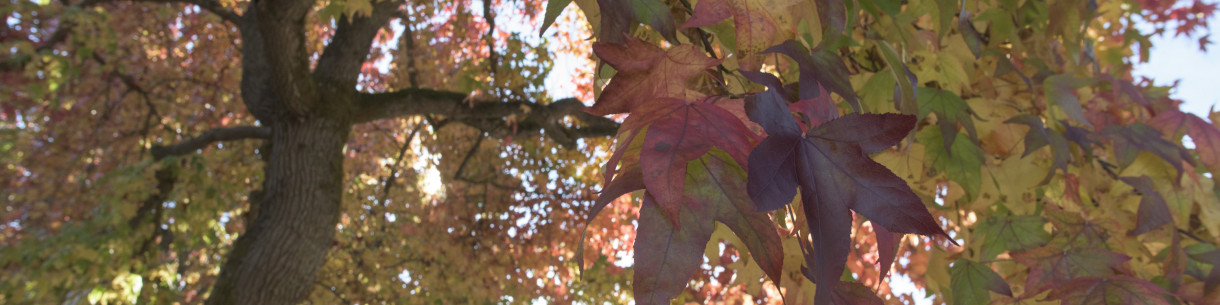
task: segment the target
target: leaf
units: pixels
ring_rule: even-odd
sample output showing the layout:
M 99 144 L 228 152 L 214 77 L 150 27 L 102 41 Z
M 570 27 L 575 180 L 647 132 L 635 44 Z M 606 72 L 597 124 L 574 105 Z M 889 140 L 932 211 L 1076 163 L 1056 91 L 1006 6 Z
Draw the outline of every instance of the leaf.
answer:
M 633 11 L 636 20 L 648 25 L 658 32 L 670 42 L 677 42 L 676 30 L 676 26 L 668 6 L 664 3 L 658 0 L 628 0 L 628 3 Z
M 599 10 L 602 14 L 599 41 L 605 43 L 613 44 L 630 43 L 628 37 L 630 33 L 629 29 L 638 21 L 650 26 L 668 40 L 672 42 L 677 42 L 675 23 L 667 5 L 657 0 L 597 0 Z
M 885 62 L 895 81 L 895 91 L 894 98 L 895 108 L 904 114 L 919 114 L 918 102 L 916 98 L 917 94 L 915 89 L 918 84 L 917 78 L 900 58 L 897 53 L 891 45 L 883 40 L 877 42 L 883 56 L 882 58 Z
M 1010 286 L 1003 278 L 988 266 L 963 258 L 958 258 L 950 268 L 951 277 L 952 299 L 954 304 L 987 304 L 992 300 L 989 291 L 1008 296 L 1013 296 Z
M 1171 294 L 1155 284 L 1144 280 L 1127 276 L 1110 276 L 1108 277 L 1084 277 L 1073 280 L 1059 287 L 1045 297 L 1049 300 L 1060 300 L 1061 304 L 1086 305 L 1133 304 L 1158 305 L 1167 305 L 1172 304 L 1162 296 Z
M 952 152 L 951 148 L 956 138 L 959 123 L 968 133 L 971 141 L 977 143 L 978 138 L 973 121 L 970 116 L 971 111 L 965 101 L 953 93 L 945 90 L 923 87 L 919 87 L 917 91 L 919 111 L 919 120 L 923 120 L 930 113 L 936 113 L 938 122 L 942 136 L 945 151 Z
M 1041 117 L 1030 114 L 1020 114 L 1009 119 L 1003 122 L 1009 124 L 1021 124 L 1029 126 L 1030 129 L 1024 138 L 1024 142 L 1025 150 L 1021 157 L 1023 158 L 1027 156 L 1031 153 L 1049 144 L 1049 138 L 1048 133 L 1043 124 Z
M 663 50 L 644 41 L 632 38 L 624 44 L 602 43 L 594 43 L 593 52 L 618 72 L 589 111 L 595 115 L 604 115 L 630 112 L 643 113 L 637 110 L 642 105 L 661 98 L 672 98 L 685 99 L 700 96 L 689 90 L 686 83 L 688 79 L 701 74 L 707 69 L 720 63 L 720 60 L 708 57 L 693 45 L 680 45 L 667 50 Z
M 833 296 L 834 304 L 841 305 L 881 305 L 885 304 L 883 300 L 876 295 L 871 289 L 858 282 L 839 282 L 835 287 Z
M 585 237 L 588 231 L 588 227 L 600 212 L 612 201 L 628 193 L 645 188 L 642 177 L 642 172 L 637 164 L 630 164 L 611 181 L 610 179 L 594 203 L 591 207 L 583 228 L 578 247 L 576 257 L 578 265 L 578 271 L 583 275 L 584 265 L 583 256 Z
M 816 0 L 818 11 L 819 20 L 824 33 L 821 45 L 825 45 L 829 44 L 838 38 L 845 31 L 848 16 L 844 1 L 840 0 Z
M 1155 229 L 1174 222 L 1172 215 L 1164 199 L 1156 189 L 1151 179 L 1147 176 L 1142 176 L 1138 177 L 1120 177 L 1120 180 L 1133 187 L 1139 192 L 1141 196 L 1136 227 L 1127 234 L 1133 236 L 1143 234 Z
M 953 134 L 954 137 L 958 138 L 948 150 L 944 150 L 942 140 L 938 133 L 928 130 L 917 134 L 918 140 L 925 145 L 925 153 L 932 162 L 933 167 L 944 172 L 949 179 L 955 182 L 963 188 L 970 198 L 976 198 L 982 186 L 981 169 L 984 157 L 981 148 L 971 142 L 961 134 Z
M 687 170 L 688 174 L 686 190 L 692 200 L 706 203 L 709 208 L 715 211 L 715 220 L 725 224 L 744 243 L 752 258 L 773 281 L 778 285 L 782 278 L 783 256 L 782 242 L 774 222 L 770 218 L 767 213 L 755 212 L 754 207 L 746 191 L 746 174 L 725 151 L 713 148 L 707 155 L 693 162 L 688 163 Z
M 792 179 L 800 190 L 802 205 L 812 238 L 813 277 L 818 284 L 817 304 L 831 303 L 831 290 L 837 284 L 850 248 L 851 214 L 849 210 L 854 210 L 892 232 L 948 236 L 936 223 L 919 198 L 910 189 L 906 182 L 867 156 L 861 145 L 874 149 L 894 145 L 913 127 L 914 121 L 909 115 L 890 114 L 887 121 L 886 116 L 871 114 L 849 114 L 816 127 L 808 132 L 804 139 L 792 133 L 793 123 L 764 121 L 791 119 L 777 98 L 766 98 L 747 104 L 747 111 L 752 119 L 767 128 L 770 135 L 750 153 L 748 192 L 757 205 L 764 210 L 781 207 L 789 202 L 792 194 Z M 852 137 L 844 132 L 866 135 L 862 137 Z M 875 124 L 875 122 L 896 122 L 892 124 Z
M 985 260 L 991 260 L 1003 252 L 1012 251 L 1023 251 L 1033 249 L 1044 245 L 1051 239 L 1049 234 L 1044 228 L 1045 222 L 1042 217 L 1031 215 L 999 215 L 986 218 L 979 226 L 979 232 L 983 240 L 980 259 Z
M 793 35 L 790 31 L 782 30 L 794 26 L 791 22 L 801 17 L 792 15 L 803 13 L 802 1 L 791 1 L 787 0 L 775 1 L 719 0 L 704 0 L 696 3 L 691 17 L 679 29 L 684 29 L 714 25 L 728 18 L 733 18 L 733 28 L 736 40 L 736 55 L 743 61 L 750 62 L 742 66 L 748 69 L 758 69 L 756 55 L 781 41 L 791 39 Z
M 1198 155 L 1200 160 L 1205 165 L 1213 172 L 1220 172 L 1220 129 L 1214 125 L 1193 114 L 1188 114 L 1186 118 L 1186 125 L 1187 133 L 1191 138 L 1195 145 L 1195 151 Z
M 640 211 L 638 231 L 634 246 L 634 258 L 633 293 L 638 304 L 669 304 L 670 300 L 680 294 L 703 261 L 703 251 L 711 236 L 714 226 L 711 209 L 694 209 L 682 206 L 677 225 L 671 223 L 650 194 L 646 193 Z
M 803 100 L 817 97 L 819 87 L 824 87 L 846 99 L 856 112 L 860 111 L 859 101 L 849 80 L 850 73 L 842 59 L 831 50 L 823 49 L 816 49 L 811 52 L 805 47 L 795 40 L 789 40 L 768 49 L 764 53 L 779 53 L 788 56 L 797 62 L 800 73 L 799 82 L 801 90 L 799 98 Z
M 643 143 L 643 148 L 640 154 L 640 165 L 643 170 L 643 180 L 649 192 L 654 196 L 662 210 L 676 223 L 678 206 L 685 204 L 697 209 L 702 208 L 699 203 L 685 199 L 683 190 L 687 177 L 687 163 L 702 156 L 713 147 L 722 148 L 740 164 L 746 164 L 749 149 L 753 146 L 753 134 L 731 113 L 724 109 L 711 104 L 708 100 L 698 101 L 689 104 L 675 99 L 660 99 L 639 108 L 637 112 L 653 114 L 642 118 L 655 118 L 648 127 Z M 629 118 L 630 122 L 624 121 L 624 126 L 642 124 Z
M 1085 118 L 1082 105 L 1072 90 L 1095 83 L 1092 79 L 1074 77 L 1067 74 L 1061 74 L 1048 77 L 1044 80 L 1043 86 L 1046 96 L 1053 102 L 1061 107 L 1068 116 L 1079 123 L 1093 129 L 1092 124 Z
M 540 37 L 544 35 L 547 29 L 554 23 L 557 18 L 572 1 L 573 0 L 547 0 L 547 4 L 543 22 L 540 29 L 539 34 Z
M 963 6 L 958 14 L 958 30 L 973 55 L 976 59 L 980 58 L 982 45 L 983 43 L 981 35 L 975 27 L 972 21 L 972 14 Z
M 896 253 L 898 244 L 901 240 L 901 235 L 893 233 L 886 229 L 882 226 L 873 224 L 872 227 L 874 231 L 879 255 L 878 263 L 880 270 L 879 279 L 883 281 L 886 279 L 889 272 L 896 257 Z
M 1113 141 L 1113 149 L 1121 167 L 1127 167 L 1134 162 L 1140 151 L 1146 151 L 1158 156 L 1177 169 L 1179 181 L 1183 172 L 1183 162 L 1193 165 L 1193 160 L 1187 152 L 1177 144 L 1164 139 L 1158 131 L 1147 125 L 1140 123 L 1133 123 L 1125 126 L 1109 126 L 1102 131 L 1102 136 Z
M 1030 269 L 1026 284 L 1026 295 L 1033 295 L 1064 284 L 1074 279 L 1082 277 L 1115 275 L 1114 268 L 1130 259 L 1125 255 L 1098 248 L 1073 248 L 1065 249 L 1053 246 L 1045 246 L 1031 250 L 1012 254 L 1013 258 L 1018 262 L 1029 267 Z

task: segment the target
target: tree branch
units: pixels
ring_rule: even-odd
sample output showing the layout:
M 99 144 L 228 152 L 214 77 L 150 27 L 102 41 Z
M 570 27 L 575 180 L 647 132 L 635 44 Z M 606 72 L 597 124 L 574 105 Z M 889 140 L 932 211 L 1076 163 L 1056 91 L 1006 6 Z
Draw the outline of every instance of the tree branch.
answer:
M 230 127 L 211 129 L 196 137 L 187 140 L 178 144 L 167 146 L 156 146 L 152 147 L 151 152 L 154 159 L 159 160 L 171 156 L 178 156 L 188 154 L 219 141 L 228 141 L 246 139 L 266 139 L 270 137 L 270 129 L 265 127 L 247 126 L 241 126 L 239 127 Z
M 234 24 L 237 24 L 240 17 L 236 12 L 224 6 L 218 0 L 130 0 L 133 2 L 160 3 L 180 3 L 197 5 L 204 10 L 214 14 L 224 20 Z M 108 3 L 117 2 L 120 0 L 86 0 L 80 3 L 80 7 L 88 7 Z
M 403 2 L 396 0 L 387 0 L 375 3 L 370 16 L 349 17 L 345 15 L 340 17 L 336 31 L 331 42 L 327 44 L 319 58 L 314 74 L 315 78 L 329 79 L 345 86 L 349 85 L 354 90 L 362 66 L 380 29 L 388 25 L 389 19 L 397 14 L 398 8 Z
M 315 0 L 260 0 L 252 2 L 257 13 L 256 23 L 264 44 L 263 48 L 268 69 L 268 77 L 272 91 L 278 99 L 277 107 L 286 110 L 286 114 L 302 117 L 310 113 L 320 99 L 316 85 L 311 76 L 310 58 L 306 45 L 306 30 L 307 15 L 315 4 Z
M 405 89 L 397 91 L 384 93 L 362 93 L 358 98 L 355 122 L 360 123 L 383 119 L 417 115 L 441 115 L 447 121 L 457 121 L 484 131 L 493 136 L 502 137 L 512 136 L 518 133 L 543 131 L 561 144 L 572 145 L 576 138 L 612 136 L 616 134 L 619 124 L 613 120 L 584 112 L 585 105 L 576 99 L 563 99 L 547 105 L 524 101 L 482 101 L 472 100 L 462 93 L 422 89 Z M 568 127 L 560 121 L 570 115 L 584 124 L 580 127 Z

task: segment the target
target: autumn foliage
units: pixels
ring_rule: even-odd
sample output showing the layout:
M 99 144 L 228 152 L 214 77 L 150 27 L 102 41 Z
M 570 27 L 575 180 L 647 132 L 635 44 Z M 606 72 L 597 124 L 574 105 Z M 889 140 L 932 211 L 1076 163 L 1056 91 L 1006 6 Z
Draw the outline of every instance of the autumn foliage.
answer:
M 0 8 L 0 221 L 0 304 L 311 302 L 325 304 L 623 303 L 896 304 L 925 299 L 947 304 L 1220 304 L 1220 145 L 1219 111 L 1204 117 L 1180 111 L 1168 88 L 1132 75 L 1132 65 L 1148 59 L 1152 35 L 1189 35 L 1206 51 L 1215 2 L 1154 0 L 550 0 L 499 1 L 305 0 L 121 0 L 15 1 Z M 573 79 L 545 84 L 559 57 L 568 57 Z M 295 256 L 273 256 L 269 244 L 293 247 Z M 898 280 L 921 291 L 897 293 Z M 293 199 L 285 189 L 318 193 Z M 300 268 L 262 272 L 271 264 Z M 575 99 L 547 92 L 561 86 Z M 286 238 L 254 237 L 275 230 Z
M 605 166 L 606 184 L 594 211 L 628 192 L 643 189 L 634 254 L 633 292 L 641 304 L 668 304 L 672 299 L 705 302 L 739 299 L 793 304 L 874 304 L 909 301 L 923 296 L 892 296 L 885 281 L 893 267 L 940 302 L 964 304 L 1060 302 L 1064 304 L 1210 304 L 1220 302 L 1215 268 L 1220 204 L 1211 172 L 1220 166 L 1220 129 L 1205 119 L 1180 111 L 1163 89 L 1131 80 L 1134 45 L 1146 57 L 1148 37 L 1133 28 L 1132 15 L 1156 25 L 1175 19 L 1177 34 L 1193 34 L 1215 10 L 1215 4 L 1105 1 L 746 1 L 575 1 L 594 26 L 597 42 L 592 47 L 610 81 L 589 111 L 600 115 L 626 113 L 613 154 Z M 1182 145 L 1184 134 L 1194 145 Z

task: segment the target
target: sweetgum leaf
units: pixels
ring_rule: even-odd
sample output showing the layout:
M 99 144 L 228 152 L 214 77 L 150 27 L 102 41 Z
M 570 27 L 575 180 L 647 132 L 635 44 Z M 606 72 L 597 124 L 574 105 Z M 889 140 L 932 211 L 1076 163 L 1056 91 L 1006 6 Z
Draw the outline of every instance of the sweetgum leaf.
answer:
M 1076 278 L 1094 276 L 1108 276 L 1116 274 L 1115 268 L 1130 259 L 1128 256 L 1100 248 L 1070 248 L 1066 249 L 1054 246 L 1045 246 L 1031 250 L 1012 254 L 1013 259 L 1030 268 L 1026 284 L 1026 295 L 1033 295 L 1064 284 Z
M 1147 175 L 1138 177 L 1121 177 L 1120 180 L 1133 187 L 1139 192 L 1141 196 L 1136 227 L 1127 234 L 1133 236 L 1143 234 L 1160 227 L 1173 223 L 1173 217 L 1164 199 L 1156 189 L 1151 179 Z
M 897 246 L 901 239 L 901 235 L 893 233 L 883 227 L 883 226 L 874 224 L 872 227 L 875 234 L 879 257 L 878 262 L 880 270 L 879 277 L 882 281 L 887 277 L 889 272 L 896 257 Z
M 666 4 L 656 0 L 597 0 L 599 9 L 602 14 L 599 41 L 614 44 L 619 44 L 629 41 L 630 28 L 638 21 L 650 26 L 668 40 L 677 43 L 675 22 Z
M 895 81 L 894 103 L 896 108 L 903 114 L 918 114 L 918 109 L 917 94 L 915 89 L 918 84 L 917 78 L 900 58 L 897 53 L 891 45 L 883 40 L 877 42 L 879 48 L 882 52 L 882 58 L 886 63 Z
M 809 131 L 809 136 L 838 142 L 855 143 L 861 146 L 865 154 L 871 154 L 879 152 L 895 145 L 905 137 L 908 131 L 914 128 L 916 121 L 913 116 L 891 113 L 873 114 L 868 115 L 852 114 L 845 115 L 843 120 L 834 120 Z
M 963 258 L 958 258 L 950 268 L 953 304 L 987 304 L 992 300 L 989 291 L 1008 296 L 1013 296 L 1010 286 L 1003 278 L 988 266 Z
M 1164 159 L 1178 171 L 1178 180 L 1182 177 L 1183 169 L 1182 163 L 1194 164 L 1193 159 L 1186 150 L 1179 145 L 1164 139 L 1156 129 L 1141 123 L 1134 123 L 1124 126 L 1110 126 L 1101 131 L 1104 137 L 1112 140 L 1116 157 L 1123 168 L 1134 162 L 1140 151 L 1147 151 Z
M 983 43 L 981 35 L 972 23 L 972 13 L 963 6 L 958 15 L 958 28 L 959 32 L 965 41 L 969 49 L 976 59 L 980 57 L 982 45 Z
M 834 304 L 841 305 L 881 305 L 885 304 L 883 300 L 877 296 L 875 292 L 867 286 L 857 282 L 841 282 L 835 286 L 833 298 Z
M 862 117 L 879 116 L 867 114 L 845 116 L 815 128 L 797 147 L 797 179 L 805 212 L 813 237 L 814 256 L 818 266 L 815 273 L 819 284 L 819 290 L 829 290 L 837 281 L 850 247 L 850 229 L 851 215 L 848 209 L 852 209 L 893 232 L 948 236 L 936 223 L 919 198 L 910 189 L 906 182 L 895 175 L 886 168 L 869 158 L 857 143 L 837 141 L 833 138 L 818 137 L 821 130 L 834 128 L 841 124 L 853 124 Z M 828 295 L 822 291 L 818 295 Z
M 644 183 L 663 211 L 677 224 L 677 207 L 685 203 L 699 209 L 700 203 L 685 200 L 683 190 L 687 177 L 687 162 L 701 157 L 713 147 L 718 147 L 726 151 L 740 164 L 747 164 L 748 151 L 753 145 L 753 134 L 731 113 L 710 103 L 709 100 L 697 101 L 689 104 L 676 99 L 661 99 L 640 107 L 639 112 L 654 114 L 655 119 L 648 127 L 643 143 L 640 159 Z
M 633 290 L 636 302 L 640 304 L 669 304 L 670 300 L 680 294 L 703 261 L 703 252 L 714 230 L 714 223 L 711 209 L 697 209 L 681 206 L 677 225 L 670 222 L 650 194 L 646 193 L 639 213 L 637 235 L 634 245 L 634 261 Z
M 687 88 L 687 80 L 720 63 L 720 60 L 708 57 L 695 46 L 686 44 L 676 46 L 666 50 L 632 37 L 623 44 L 594 42 L 593 50 L 596 55 L 618 71 L 589 111 L 594 114 L 603 115 L 629 112 L 634 113 L 642 113 L 637 109 L 642 105 L 661 98 L 674 98 L 685 99 L 697 96 Z
M 1079 123 L 1093 129 L 1092 124 L 1085 118 L 1083 108 L 1081 103 L 1072 91 L 1074 89 L 1093 84 L 1094 80 L 1086 78 L 1079 78 L 1066 74 L 1061 74 L 1048 77 L 1044 80 L 1043 86 L 1047 97 L 1053 102 L 1061 107 L 1068 116 Z
M 714 210 L 715 219 L 724 224 L 744 243 L 750 255 L 766 274 L 778 285 L 780 281 L 784 255 L 779 233 L 767 213 L 755 212 L 753 204 L 746 192 L 746 174 L 725 151 L 714 149 L 705 156 L 688 164 L 687 193 L 692 200 L 706 203 L 710 209 Z
M 583 254 L 585 238 L 589 226 L 596 217 L 609 203 L 622 196 L 631 192 L 646 188 L 643 182 L 642 173 L 638 164 L 630 164 L 617 175 L 613 180 L 609 180 L 590 209 L 579 243 L 576 257 L 579 270 L 583 276 L 584 258 Z
M 1049 138 L 1047 129 L 1045 128 L 1041 118 L 1035 115 L 1029 114 L 1020 114 L 1005 121 L 1003 123 L 1014 124 L 1021 124 L 1029 126 L 1030 129 L 1024 138 L 1024 142 L 1025 150 L 1021 157 L 1023 158 L 1027 156 L 1031 153 L 1049 144 Z
M 932 162 L 933 167 L 946 173 L 947 177 L 962 187 L 971 198 L 976 198 L 982 186 L 981 169 L 984 158 L 981 148 L 970 141 L 964 135 L 955 133 L 951 134 L 957 139 L 947 151 L 943 149 L 941 134 L 930 130 L 926 130 L 917 134 L 918 140 L 925 145 L 925 154 Z
M 794 40 L 789 40 L 772 47 L 763 52 L 784 54 L 797 62 L 799 71 L 800 100 L 815 98 L 819 93 L 817 88 L 822 87 L 843 97 L 856 112 L 860 111 L 859 101 L 849 80 L 850 73 L 842 59 L 831 50 L 821 49 L 809 50 L 800 43 Z M 841 1 L 838 5 L 842 5 Z
M 1168 305 L 1177 303 L 1171 303 L 1164 297 L 1171 294 L 1157 285 L 1142 279 L 1119 275 L 1121 276 L 1097 277 L 1084 277 L 1073 280 L 1057 288 L 1046 296 L 1046 300 L 1060 300 L 1061 304 L 1082 305 L 1138 304 L 1151 305 Z
M 544 17 L 539 34 L 540 37 L 545 34 L 546 30 L 551 26 L 562 12 L 573 0 L 548 0 Z
M 980 235 L 983 239 L 980 260 L 990 260 L 1002 253 L 1008 251 L 1021 251 L 1028 250 L 1045 245 L 1050 239 L 1050 235 L 1044 228 L 1045 222 L 1041 217 L 1032 215 L 1018 215 L 1014 216 L 1004 215 L 987 217 L 979 226 Z
M 769 3 L 760 1 L 746 0 L 704 0 L 696 3 L 691 17 L 679 28 L 682 29 L 714 25 L 725 19 L 732 17 L 737 56 L 743 60 L 753 62 L 752 57 L 778 42 L 777 37 L 782 34 L 780 20 L 787 18 L 789 7 L 798 1 L 773 1 Z M 758 69 L 754 66 L 749 68 Z
M 941 132 L 945 150 L 952 154 L 951 147 L 956 139 L 959 124 L 968 132 L 970 140 L 977 143 L 978 139 L 976 130 L 970 115 L 970 110 L 966 102 L 952 92 L 935 88 L 919 87 L 916 92 L 919 109 L 919 120 L 923 120 L 929 113 L 936 113 L 938 122 L 937 123 Z
M 759 72 L 741 70 L 739 72 L 749 80 L 766 86 L 771 90 L 746 97 L 745 111 L 750 120 L 759 124 L 770 136 L 799 136 L 801 132 L 800 128 L 794 121 L 787 107 L 786 92 L 778 78 L 770 74 Z
M 1220 170 L 1220 129 L 1214 125 L 1193 114 L 1173 110 L 1159 113 L 1147 124 L 1174 138 L 1184 131 L 1191 138 L 1195 145 L 1195 150 L 1203 164 L 1213 171 Z

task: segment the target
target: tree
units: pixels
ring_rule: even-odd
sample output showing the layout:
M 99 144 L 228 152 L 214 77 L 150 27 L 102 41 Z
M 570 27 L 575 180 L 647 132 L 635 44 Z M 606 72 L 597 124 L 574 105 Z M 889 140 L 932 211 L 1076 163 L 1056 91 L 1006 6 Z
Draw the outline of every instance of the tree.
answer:
M 4 60 L 3 135 L 5 194 L 2 302 L 36 303 L 65 301 L 229 303 L 512 302 L 621 300 L 628 281 L 613 262 L 634 248 L 631 288 L 638 303 L 663 303 L 675 297 L 693 301 L 740 299 L 821 303 L 896 302 L 883 281 L 892 264 L 941 301 L 958 304 L 1060 300 L 1066 303 L 1207 302 L 1214 299 L 1219 215 L 1213 179 L 1220 130 L 1205 119 L 1179 112 L 1164 88 L 1131 80 L 1132 45 L 1146 58 L 1148 35 L 1132 28 L 1135 16 L 1189 35 L 1215 11 L 1214 5 L 1159 2 L 917 1 L 575 1 L 596 38 L 591 51 L 604 62 L 595 76 L 608 82 L 588 111 L 578 99 L 551 100 L 540 88 L 552 58 L 544 43 L 496 27 L 510 8 L 543 19 L 543 32 L 572 1 L 541 3 L 262 0 L 257 2 L 86 0 L 12 5 L 0 37 L 11 55 Z M 554 38 L 580 55 L 583 36 L 578 30 Z M 423 186 L 437 175 L 446 188 L 440 196 Z M 592 251 L 580 253 L 587 225 Z M 621 125 L 600 115 L 625 113 Z M 1185 133 L 1196 146 L 1181 145 Z
M 576 226 L 575 207 L 591 200 L 588 153 L 602 141 L 580 139 L 612 135 L 618 123 L 581 112 L 582 102 L 572 99 L 551 100 L 540 87 L 551 64 L 545 42 L 525 40 L 495 27 L 496 13 L 510 9 L 540 10 L 538 2 L 483 4 L 481 9 L 472 2 L 337 1 L 223 2 L 205 1 L 99 1 L 40 3 L 22 1 L 4 7 L 4 80 L 5 174 L 4 293 L 0 303 L 57 303 L 66 301 L 165 302 L 248 304 L 368 302 L 413 297 L 418 300 L 498 300 L 503 296 L 568 298 L 564 281 L 487 285 L 493 281 L 535 279 L 551 273 L 572 278 L 557 255 L 577 238 L 562 229 Z M 440 197 L 416 185 L 430 171 L 442 171 L 446 192 Z M 547 173 L 562 173 L 565 180 L 549 185 Z M 467 279 L 462 283 L 446 283 L 449 277 Z

